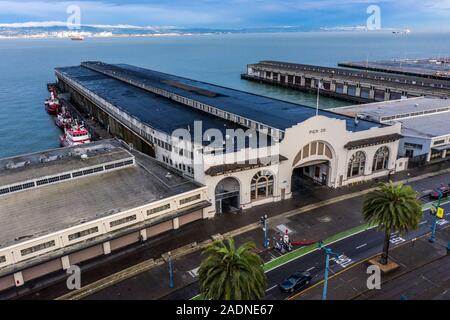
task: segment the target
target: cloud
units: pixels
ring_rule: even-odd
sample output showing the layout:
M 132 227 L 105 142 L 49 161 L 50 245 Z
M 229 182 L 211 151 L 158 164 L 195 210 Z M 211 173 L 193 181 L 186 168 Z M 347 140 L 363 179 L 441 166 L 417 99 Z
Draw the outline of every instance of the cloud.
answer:
M 89 0 L 85 1 L 51 0 L 26 0 L 22 1 L 0 0 L 0 23 L 13 23 L 29 21 L 44 21 L 41 23 L 65 21 L 69 16 L 66 12 L 67 6 L 75 4 L 80 6 L 82 15 L 81 20 L 83 25 L 108 25 L 112 28 L 126 28 L 130 25 L 140 29 L 146 26 L 165 25 L 181 27 L 223 27 L 234 28 L 285 25 L 321 27 L 341 25 L 359 25 L 364 24 L 367 17 L 366 8 L 372 4 L 381 5 L 383 22 L 393 26 L 411 22 L 411 24 L 427 22 L 432 23 L 437 15 L 444 21 L 450 17 L 450 0 L 169 0 Z
M 60 21 L 43 21 L 35 22 L 29 21 L 31 22 L 13 23 L 0 23 L 0 28 L 12 28 L 10 29 L 19 28 L 37 28 L 60 27 L 66 27 L 68 22 Z M 172 29 L 176 27 L 172 26 L 139 26 L 124 24 L 113 25 L 97 24 L 82 24 L 81 26 L 85 27 L 89 27 L 103 29 L 116 29 L 149 30 Z

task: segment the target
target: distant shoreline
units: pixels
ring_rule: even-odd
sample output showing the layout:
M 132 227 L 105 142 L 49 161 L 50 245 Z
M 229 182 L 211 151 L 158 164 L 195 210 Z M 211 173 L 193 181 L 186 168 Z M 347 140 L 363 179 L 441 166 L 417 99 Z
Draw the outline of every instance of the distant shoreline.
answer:
M 155 37 L 173 37 L 182 36 L 203 35 L 207 35 L 212 33 L 182 33 L 184 34 L 176 33 L 164 33 L 162 34 L 118 34 L 102 35 L 98 34 L 88 35 L 48 35 L 44 34 L 30 35 L 16 35 L 10 36 L 0 35 L 0 39 L 34 39 L 70 39 L 73 37 L 83 36 L 84 40 L 91 39 L 114 38 L 132 38 Z

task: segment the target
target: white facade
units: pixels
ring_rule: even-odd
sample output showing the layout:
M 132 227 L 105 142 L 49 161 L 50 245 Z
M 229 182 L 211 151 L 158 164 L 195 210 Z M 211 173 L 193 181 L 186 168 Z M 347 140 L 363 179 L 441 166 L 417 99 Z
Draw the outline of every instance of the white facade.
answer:
M 238 169 L 211 176 L 205 173 L 209 168 L 229 164 L 224 156 L 203 156 L 203 170 L 196 170 L 196 179 L 207 186 L 209 201 L 217 206 L 216 187 L 227 178 L 233 178 L 239 184 L 239 207 L 245 209 L 258 205 L 292 198 L 291 181 L 294 170 L 304 167 L 308 167 L 310 171 L 319 174 L 318 181 L 325 183 L 329 187 L 336 188 L 386 175 L 396 170 L 398 143 L 398 139 L 349 149 L 345 147 L 349 142 L 372 138 L 387 136 L 400 133 L 400 125 L 376 128 L 357 132 L 346 131 L 346 121 L 321 116 L 317 116 L 286 130 L 285 137 L 278 145 L 268 148 L 268 152 L 273 151 L 272 155 L 278 154 L 282 156 L 282 160 L 266 166 L 261 166 L 256 168 Z M 254 177 L 261 172 L 272 175 L 273 179 L 267 185 L 271 188 L 265 197 L 252 197 L 252 183 L 255 182 Z M 363 168 L 358 168 L 357 173 L 349 176 L 349 162 L 358 151 L 364 155 Z M 383 148 L 389 152 L 385 162 L 380 159 L 378 168 L 374 167 L 374 159 L 377 151 Z M 242 159 L 243 154 L 247 152 L 247 159 L 255 159 L 258 155 L 258 150 L 242 150 L 239 155 L 235 154 L 235 159 Z M 208 211 L 211 216 L 220 211 L 214 206 Z M 266 150 L 259 153 L 259 158 L 264 158 L 267 154 Z M 262 191 L 266 183 L 263 178 Z M 233 155 L 227 155 L 231 160 Z M 314 179 L 314 174 L 310 176 Z

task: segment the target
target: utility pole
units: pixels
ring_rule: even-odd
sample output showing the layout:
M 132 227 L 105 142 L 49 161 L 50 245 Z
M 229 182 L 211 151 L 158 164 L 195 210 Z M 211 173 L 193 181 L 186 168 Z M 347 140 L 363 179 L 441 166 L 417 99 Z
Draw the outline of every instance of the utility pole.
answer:
M 169 272 L 169 287 L 172 288 L 173 288 L 173 272 L 172 257 L 171 252 L 168 252 L 168 256 Z
M 440 206 L 443 195 L 442 192 L 439 192 L 439 195 L 437 203 L 434 207 L 434 210 L 432 210 L 434 217 L 434 219 L 432 227 L 432 232 L 428 240 L 430 241 L 428 242 L 434 243 L 436 239 L 436 234 L 437 222 L 440 209 L 441 209 Z
M 317 90 L 317 94 L 316 109 L 316 116 L 318 116 L 319 110 L 320 93 L 321 82 L 322 81 L 318 80 Z
M 328 278 L 329 270 L 329 265 L 330 255 L 335 255 L 333 256 L 339 257 L 339 254 L 332 251 L 331 249 L 324 246 L 322 240 L 318 245 L 319 249 L 323 250 L 325 252 L 326 256 L 325 268 L 324 277 L 324 284 L 322 296 L 322 300 L 327 300 Z
M 260 218 L 260 223 L 264 232 L 264 240 L 263 245 L 265 249 L 268 249 L 269 247 L 268 228 L 268 217 L 269 216 L 265 215 Z

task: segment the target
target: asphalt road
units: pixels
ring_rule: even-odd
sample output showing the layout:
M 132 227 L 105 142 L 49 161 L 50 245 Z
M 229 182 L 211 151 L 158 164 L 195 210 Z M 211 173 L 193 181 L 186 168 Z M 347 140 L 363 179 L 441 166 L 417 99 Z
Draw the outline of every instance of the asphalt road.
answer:
M 371 229 L 354 235 L 328 246 L 332 250 L 340 255 L 338 258 L 335 257 L 330 260 L 330 275 L 341 271 L 358 262 L 374 256 L 382 251 L 384 236 L 383 232 L 380 232 L 375 229 Z M 304 256 L 283 265 L 267 273 L 268 283 L 265 300 L 283 300 L 297 295 L 299 292 L 289 293 L 283 293 L 277 285 L 290 275 L 298 271 L 309 271 L 313 277 L 311 285 L 323 280 L 325 264 L 325 254 L 320 250 L 316 250 Z M 424 218 L 420 225 L 419 229 L 403 236 L 393 233 L 391 240 L 391 248 L 430 232 L 434 220 L 429 210 L 424 212 Z M 189 299 L 195 296 L 200 292 L 197 282 L 165 297 L 164 299 L 177 300 Z M 442 226 L 447 225 L 449 221 L 450 204 L 443 205 L 447 213 L 445 219 L 441 220 Z M 438 228 L 442 227 L 438 224 Z

